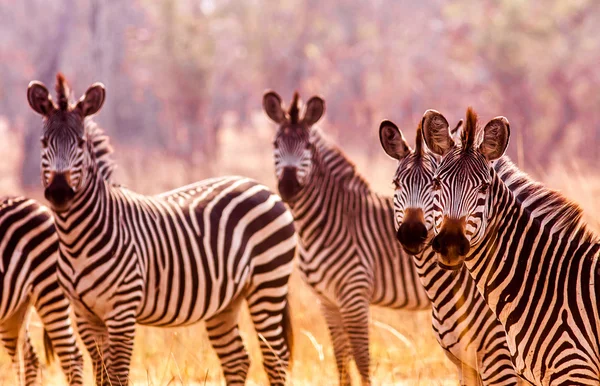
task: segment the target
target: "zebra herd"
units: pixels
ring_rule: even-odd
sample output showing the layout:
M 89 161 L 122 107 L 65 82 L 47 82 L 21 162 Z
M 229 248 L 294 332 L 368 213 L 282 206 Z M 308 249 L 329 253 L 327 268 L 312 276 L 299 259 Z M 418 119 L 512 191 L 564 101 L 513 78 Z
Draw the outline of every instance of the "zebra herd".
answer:
M 42 117 L 41 176 L 48 207 L 24 197 L 5 197 L 0 204 L 0 336 L 21 382 L 37 384 L 40 364 L 28 334 L 29 307 L 34 306 L 43 324 L 47 361 L 56 352 L 69 385 L 83 385 L 83 357 L 76 340 L 76 330 L 91 357 L 96 385 L 127 385 L 137 324 L 163 327 L 189 325 L 203 320 L 228 385 L 245 384 L 250 362 L 237 325 L 242 303 L 247 303 L 260 343 L 264 369 L 271 385 L 285 385 L 291 371 L 293 340 L 288 280 L 296 257 L 300 274 L 317 296 L 332 339 L 340 385 L 350 385 L 349 362 L 355 360 L 363 385 L 369 385 L 369 305 L 408 310 L 432 309 L 432 328 L 441 348 L 455 365 L 462 385 L 561 385 L 600 384 L 600 312 L 598 308 L 600 240 L 584 225 L 580 207 L 523 174 L 505 155 L 511 129 L 506 117 L 494 118 L 481 129 L 472 108 L 452 131 L 444 115 L 428 109 L 416 129 L 416 147 L 412 150 L 399 128 L 391 121 L 382 121 L 378 133 L 383 150 L 397 162 L 393 198 L 375 193 L 344 154 L 314 126 L 325 112 L 325 100 L 313 96 L 303 106 L 297 93 L 287 108 L 279 95 L 271 90 L 263 95 L 263 110 L 278 125 L 273 146 L 278 195 L 251 179 L 240 177 L 211 178 L 156 196 L 144 196 L 111 182 L 114 166 L 109 139 L 90 117 L 100 110 L 106 96 L 103 84 L 95 83 L 73 104 L 66 79 L 57 75 L 56 102 L 42 83 L 31 82 L 26 93 L 30 107 Z

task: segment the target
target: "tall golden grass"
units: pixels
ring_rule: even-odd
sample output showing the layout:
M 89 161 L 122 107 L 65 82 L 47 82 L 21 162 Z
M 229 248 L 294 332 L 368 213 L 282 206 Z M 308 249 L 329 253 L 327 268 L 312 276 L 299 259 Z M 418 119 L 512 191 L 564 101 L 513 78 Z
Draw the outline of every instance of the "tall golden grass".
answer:
M 445 357 L 433 336 L 429 311 L 415 312 L 387 310 L 373 307 L 370 327 L 371 347 L 371 373 L 374 385 L 454 385 L 457 381 L 455 368 Z M 199 324 L 188 328 L 163 329 L 143 327 L 138 328 L 131 370 L 131 379 L 135 385 L 161 386 L 170 385 L 220 385 L 224 383 L 218 359 L 210 346 L 203 325 Z M 290 298 L 295 339 L 293 367 L 289 384 L 300 385 L 337 385 L 336 367 L 327 328 L 311 290 L 294 274 L 290 286 Z M 274 188 L 271 146 L 273 127 L 257 117 L 256 130 L 241 133 L 231 130 L 221 131 L 221 156 L 216 162 L 216 174 L 238 174 L 250 176 Z M 147 194 L 156 193 L 191 182 L 188 176 L 201 174 L 196 171 L 176 172 L 190 167 L 180 160 L 167 159 L 156 152 L 133 148 L 123 149 L 116 144 L 116 158 L 121 166 L 116 178 L 136 190 Z M 524 168 L 551 187 L 561 190 L 585 209 L 587 219 L 596 230 L 600 227 L 596 216 L 600 211 L 600 177 L 598 173 L 583 169 L 576 161 L 570 161 L 564 165 L 533 169 Z M 370 158 L 360 149 L 345 149 L 377 191 L 391 192 L 391 178 L 396 165 L 381 152 Z M 243 311 L 240 322 L 244 340 L 252 359 L 248 381 L 248 385 L 264 385 L 267 380 L 261 366 L 261 356 L 256 335 L 247 312 Z M 18 137 L 1 146 L 8 162 L 0 163 L 0 194 L 20 193 L 15 168 L 7 167 L 11 161 L 15 167 L 24 155 L 15 150 L 20 148 Z M 4 351 L 0 349 L 0 385 L 15 385 L 16 381 L 9 360 Z M 64 385 L 64 378 L 56 362 L 43 371 L 44 385 Z M 38 353 L 42 353 L 41 325 L 34 315 L 30 327 Z M 86 354 L 86 380 L 92 381 L 91 366 Z M 378 141 L 375 130 L 364 133 L 373 141 Z M 27 192 L 32 197 L 41 198 L 41 189 Z M 356 385 L 360 382 L 353 366 L 351 374 Z

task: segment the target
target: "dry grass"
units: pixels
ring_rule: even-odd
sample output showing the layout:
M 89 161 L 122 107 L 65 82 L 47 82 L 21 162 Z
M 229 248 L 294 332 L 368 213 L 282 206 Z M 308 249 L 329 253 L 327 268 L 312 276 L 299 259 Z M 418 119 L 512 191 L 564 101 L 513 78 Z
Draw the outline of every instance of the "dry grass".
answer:
M 456 385 L 455 369 L 438 347 L 431 330 L 429 313 L 396 311 L 373 308 L 370 328 L 372 365 L 371 370 L 374 385 Z M 202 324 L 187 328 L 167 329 L 139 327 L 130 375 L 135 385 L 224 385 L 218 360 L 209 343 Z M 337 380 L 335 364 L 326 326 L 312 292 L 294 275 L 291 284 L 291 299 L 295 339 L 294 362 L 290 385 L 335 385 Z M 272 187 L 274 183 L 270 143 L 273 131 L 261 118 L 257 118 L 256 129 L 248 129 L 242 138 L 235 132 L 225 130 L 221 135 L 223 157 L 217 163 L 217 174 L 239 174 L 251 176 Z M 122 149 L 117 147 L 118 162 L 123 166 L 116 177 L 140 192 L 155 193 L 189 182 L 186 178 L 192 173 L 173 174 L 171 170 L 183 170 L 187 165 L 183 161 L 163 159 L 159 154 L 150 154 L 137 149 Z M 600 213 L 600 179 L 598 175 L 578 168 L 575 164 L 543 170 L 533 170 L 534 175 L 553 187 L 561 190 L 584 207 L 588 219 L 595 228 L 599 228 L 594 215 Z M 377 190 L 384 192 L 391 190 L 389 181 L 395 164 L 380 153 L 369 159 L 358 149 L 349 149 L 349 153 Z M 266 385 L 266 376 L 262 370 L 258 342 L 248 315 L 244 311 L 241 322 L 243 336 L 252 358 L 248 385 Z M 8 359 L 4 351 L 0 350 L 0 386 L 16 384 Z M 18 193 L 13 169 L 7 168 L 0 177 L 0 193 Z M 44 371 L 44 385 L 64 384 L 59 367 L 56 363 Z M 38 351 L 42 352 L 41 325 L 34 318 L 31 328 Z M 92 381 L 90 361 L 86 365 L 86 379 Z M 375 130 L 366 133 L 370 140 L 377 141 Z M 20 155 L 12 152 L 9 158 L 17 163 Z M 11 142 L 10 149 L 18 148 L 18 139 Z M 41 192 L 35 191 L 29 195 L 39 198 Z M 357 373 L 353 367 L 353 379 L 358 382 Z M 148 170 L 152 170 L 152 178 L 148 178 Z

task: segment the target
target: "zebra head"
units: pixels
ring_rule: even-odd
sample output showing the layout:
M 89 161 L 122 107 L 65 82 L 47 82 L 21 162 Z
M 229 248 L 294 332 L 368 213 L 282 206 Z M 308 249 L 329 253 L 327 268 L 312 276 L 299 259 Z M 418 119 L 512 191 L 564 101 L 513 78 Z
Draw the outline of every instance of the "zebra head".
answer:
M 41 162 L 42 182 L 45 189 L 44 194 L 55 212 L 63 212 L 68 210 L 76 194 L 86 184 L 87 172 L 94 162 L 93 141 L 88 140 L 88 135 L 84 128 L 84 118 L 98 112 L 104 102 L 105 94 L 104 86 L 99 83 L 93 84 L 76 104 L 71 104 L 69 100 L 70 91 L 63 75 L 58 73 L 56 89 L 58 103 L 54 103 L 47 89 L 41 82 L 33 81 L 29 84 L 27 93 L 28 101 L 32 109 L 43 116 L 43 133 L 41 139 Z
M 503 155 L 507 147 L 510 135 L 509 121 L 503 117 L 493 118 L 482 130 L 477 127 L 477 116 L 470 107 L 467 111 L 465 127 L 460 134 L 460 141 L 455 142 L 449 133 L 447 120 L 437 111 L 429 110 L 423 115 L 422 124 L 425 141 L 430 150 L 442 157 L 433 177 L 432 189 L 433 193 L 434 231 L 436 235 L 432 241 L 432 247 L 437 252 L 439 265 L 446 269 L 459 269 L 471 248 L 476 246 L 483 240 L 488 223 L 492 192 L 490 188 L 492 181 L 491 163 Z
M 432 238 L 433 230 L 433 199 L 431 193 L 431 187 L 434 173 L 438 163 L 437 156 L 423 147 L 422 128 L 420 123 L 417 129 L 415 150 L 411 149 L 402 133 L 394 123 L 386 120 L 381 123 L 379 131 L 380 142 L 385 152 L 391 157 L 399 161 L 393 180 L 395 189 L 394 196 L 394 222 L 397 232 L 397 238 L 406 252 L 415 255 L 421 252 Z M 462 120 L 456 125 L 455 132 L 462 124 Z
M 310 140 L 310 132 L 312 127 L 323 115 L 325 108 L 325 101 L 318 96 L 314 96 L 308 100 L 302 111 L 298 93 L 294 94 L 293 100 L 286 112 L 281 98 L 276 92 L 270 91 L 264 94 L 263 101 L 263 108 L 270 119 L 279 124 L 274 143 L 274 151 L 275 167 L 279 193 L 283 200 L 289 203 L 294 201 L 296 196 L 306 183 L 311 173 L 314 147 Z

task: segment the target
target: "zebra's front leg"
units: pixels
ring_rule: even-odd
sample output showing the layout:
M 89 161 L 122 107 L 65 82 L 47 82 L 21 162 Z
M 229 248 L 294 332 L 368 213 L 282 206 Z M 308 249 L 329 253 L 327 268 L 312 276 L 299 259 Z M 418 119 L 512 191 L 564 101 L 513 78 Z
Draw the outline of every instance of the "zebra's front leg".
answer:
M 338 371 L 339 383 L 340 386 L 347 386 L 351 385 L 351 381 L 348 366 L 352 354 L 349 340 L 345 330 L 343 322 L 339 308 L 327 299 L 323 297 L 321 299 L 321 305 L 322 311 L 327 323 L 334 351 L 335 358 Z
M 92 362 L 96 386 L 109 385 L 107 366 L 108 364 L 107 357 L 109 349 L 108 346 L 108 332 L 106 327 L 98 318 L 88 318 L 80 314 L 76 310 L 76 322 L 80 336 L 90 355 Z
M 115 309 L 114 316 L 107 320 L 106 324 L 108 331 L 109 360 L 108 371 L 110 377 L 111 385 L 129 385 L 129 373 L 134 344 L 136 319 L 135 316 L 135 307 L 131 306 L 128 311 L 121 308 Z
M 21 366 L 18 347 L 18 337 L 22 324 L 26 321 L 29 308 L 29 304 L 27 303 L 22 306 L 10 317 L 5 320 L 0 326 L 0 337 L 6 350 L 11 358 L 12 364 L 20 385 L 22 381 L 21 376 Z M 28 327 L 26 326 L 24 330 L 25 336 L 23 351 L 25 374 L 25 383 L 27 386 L 36 384 L 37 377 L 39 370 L 39 361 L 30 340 Z
M 349 338 L 352 351 L 361 379 L 362 385 L 370 385 L 370 377 L 369 368 L 370 364 L 369 341 L 369 307 L 370 303 L 368 297 L 361 292 L 346 295 L 340 304 L 340 312 L 342 317 L 344 328 Z
M 218 314 L 206 320 L 206 327 L 211 344 L 215 350 L 220 360 L 227 386 L 234 385 L 244 385 L 250 364 L 250 360 L 240 335 L 238 324 L 239 309 L 241 302 L 238 300 L 222 311 Z
M 44 344 L 51 344 L 59 359 L 64 373 L 70 385 L 83 385 L 83 357 L 76 340 L 74 329 L 71 323 L 70 312 L 70 305 L 67 299 L 61 294 L 54 296 L 50 296 L 55 294 L 51 294 L 44 299 L 52 299 L 52 304 L 45 304 L 37 303 L 36 308 L 48 337 L 50 341 Z

